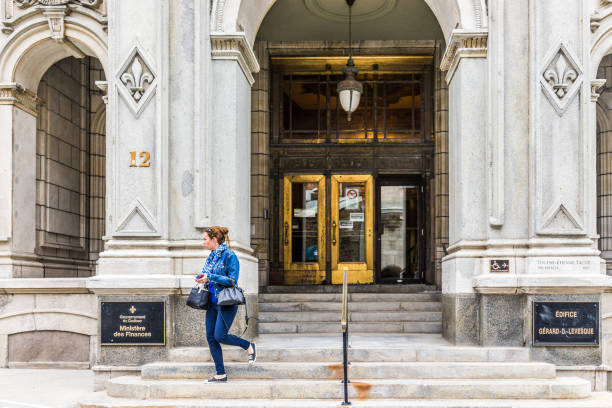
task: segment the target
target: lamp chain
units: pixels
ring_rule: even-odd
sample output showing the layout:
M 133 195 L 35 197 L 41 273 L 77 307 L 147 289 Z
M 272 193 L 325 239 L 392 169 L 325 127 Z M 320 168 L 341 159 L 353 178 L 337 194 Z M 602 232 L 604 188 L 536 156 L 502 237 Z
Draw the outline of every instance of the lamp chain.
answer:
M 352 57 L 352 27 L 352 4 L 349 4 L 349 57 Z

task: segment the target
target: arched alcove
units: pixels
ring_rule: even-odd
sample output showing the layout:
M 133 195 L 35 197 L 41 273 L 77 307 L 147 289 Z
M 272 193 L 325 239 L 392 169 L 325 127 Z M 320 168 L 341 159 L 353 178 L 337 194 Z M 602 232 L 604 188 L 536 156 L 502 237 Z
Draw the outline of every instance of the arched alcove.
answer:
M 96 81 L 105 81 L 108 64 L 107 38 L 105 20 L 100 15 L 76 8 L 61 18 L 62 31 L 54 31 L 59 25 L 50 25 L 42 7 L 28 11 L 13 22 L 0 48 L 0 81 L 4 93 L 10 97 L 0 106 L 4 132 L 13 137 L 1 137 L 3 150 L 10 153 L 0 166 L 0 173 L 7 176 L 0 181 L 0 190 L 12 198 L 0 205 L 1 222 L 10 238 L 8 255 L 10 259 L 0 273 L 2 277 L 50 277 L 89 276 L 93 273 L 96 256 L 89 253 L 89 242 L 96 242 L 99 252 L 103 230 L 97 224 L 104 223 L 103 203 L 97 203 L 97 215 L 91 219 L 93 186 L 104 184 L 104 178 L 93 179 L 90 164 L 99 162 L 97 173 L 104 176 L 104 161 L 97 158 L 105 154 L 92 155 L 91 145 L 99 145 L 90 129 L 96 115 L 106 117 L 101 111 L 103 92 L 96 86 Z M 71 230 L 71 234 L 49 235 L 51 230 L 67 232 L 67 228 Z M 59 141 L 63 136 L 62 149 L 60 160 Z M 55 211 L 61 211 L 67 217 L 58 217 Z M 93 218 L 98 220 L 95 228 L 90 224 Z M 105 189 L 96 186 L 96 194 Z M 98 98 L 95 104 L 91 103 L 92 97 Z M 105 128 L 97 120 L 98 129 Z M 97 231 L 94 238 L 90 234 L 93 230 Z
M 316 107 L 318 99 L 334 103 L 336 83 L 346 62 L 348 29 L 346 18 L 346 3 L 342 0 L 325 3 L 299 0 L 280 0 L 269 4 L 269 8 L 243 3 L 237 15 L 238 28 L 254 39 L 254 49 L 261 68 L 252 87 L 251 199 L 252 245 L 259 259 L 261 285 L 308 283 L 310 278 L 296 278 L 303 272 L 293 271 L 290 278 L 279 277 L 287 268 L 284 236 L 288 234 L 290 222 L 283 218 L 286 201 L 283 178 L 287 175 L 324 174 L 327 181 L 333 174 L 370 173 L 378 190 L 370 192 L 379 198 L 372 211 L 374 229 L 379 232 L 383 224 L 388 221 L 387 236 L 377 233 L 381 242 L 365 243 L 363 247 L 372 251 L 372 268 L 377 283 L 414 281 L 441 284 L 440 260 L 448 243 L 448 194 L 447 89 L 439 68 L 446 41 L 444 28 L 438 16 L 447 19 L 455 15 L 458 6 L 454 2 L 445 6 L 420 0 L 402 2 L 382 0 L 355 5 L 353 26 L 354 52 L 362 80 L 367 88 L 361 105 L 374 104 L 372 91 L 381 95 L 377 106 L 383 107 L 383 91 L 392 93 L 388 75 L 396 74 L 397 88 L 394 103 L 379 113 L 378 119 L 405 116 L 418 118 L 409 125 L 418 137 L 401 141 L 401 135 L 393 147 L 384 140 L 388 129 L 379 125 L 376 138 L 358 146 L 353 140 L 343 146 L 352 154 L 343 158 L 341 149 L 333 147 L 343 143 L 329 130 L 332 123 L 346 122 L 342 114 L 336 119 L 321 119 L 316 132 L 320 137 L 316 140 L 283 140 L 281 118 L 288 105 L 279 101 L 288 95 L 283 90 L 292 74 L 302 79 L 294 81 L 304 96 L 289 103 L 312 105 L 322 118 L 336 115 L 329 105 L 323 110 Z M 391 224 L 400 218 L 382 214 L 381 207 L 396 205 L 397 197 L 410 191 L 409 186 L 415 190 L 415 221 L 413 238 L 407 225 L 392 229 Z M 333 283 L 333 247 L 320 252 L 327 260 L 320 260 L 318 268 L 327 270 L 318 275 L 317 282 Z M 213 33 L 230 27 L 224 24 L 236 4 L 228 0 L 219 24 L 213 28 Z M 326 209 L 327 215 L 319 224 L 332 225 L 330 190 Z M 400 112 L 401 101 L 419 101 Z M 360 109 L 350 128 L 366 116 Z M 406 242 L 407 254 L 399 254 L 404 250 L 399 241 Z M 310 247 L 327 245 L 323 239 L 319 244 L 309 243 Z M 298 84 L 301 80 L 314 82 L 307 86 Z M 255 33 L 249 31 L 253 26 L 258 28 Z M 288 72 L 299 67 L 300 72 Z M 314 93 L 312 86 L 320 88 Z

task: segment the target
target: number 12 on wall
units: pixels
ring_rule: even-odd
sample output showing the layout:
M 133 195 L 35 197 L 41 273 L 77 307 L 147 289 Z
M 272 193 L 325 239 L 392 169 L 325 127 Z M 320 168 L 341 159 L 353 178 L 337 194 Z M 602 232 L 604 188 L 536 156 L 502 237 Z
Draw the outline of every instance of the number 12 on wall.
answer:
M 131 158 L 130 165 L 130 167 L 150 167 L 150 153 L 147 151 L 140 152 L 138 156 L 143 159 L 140 163 L 136 163 L 136 156 L 137 152 L 133 151 L 129 153 Z

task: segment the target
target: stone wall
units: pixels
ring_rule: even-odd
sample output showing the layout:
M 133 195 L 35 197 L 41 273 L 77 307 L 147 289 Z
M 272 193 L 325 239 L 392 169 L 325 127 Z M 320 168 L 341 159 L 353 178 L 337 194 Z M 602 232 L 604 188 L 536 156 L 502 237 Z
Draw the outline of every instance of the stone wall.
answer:
M 597 134 L 597 231 L 600 236 L 599 243 L 599 248 L 602 252 L 601 257 L 607 260 L 607 266 L 608 274 L 612 276 L 612 129 L 610 126 L 612 119 L 612 114 L 610 102 L 612 95 L 610 80 L 612 77 L 612 55 L 607 55 L 602 61 L 598 70 L 597 77 L 608 80 L 602 91 L 598 103 L 598 108 L 597 115 L 599 116 Z
M 98 120 L 98 129 L 92 130 L 90 125 L 100 112 L 92 112 L 92 99 L 97 98 L 96 105 L 100 111 L 101 98 L 93 83 L 104 78 L 101 66 L 97 60 L 90 58 L 80 60 L 70 57 L 57 62 L 43 76 L 38 89 L 38 95 L 46 103 L 40 107 L 37 122 L 37 252 L 43 264 L 43 277 L 83 277 L 93 275 L 94 265 L 88 261 L 97 259 L 97 254 L 103 248 L 101 239 L 104 229 L 104 217 L 105 131 L 104 120 Z
M 448 200 L 448 91 L 447 84 L 444 78 L 444 74 L 441 70 L 436 69 L 435 77 L 434 98 L 434 133 L 433 137 L 435 142 L 434 165 L 434 220 L 435 260 L 434 258 L 435 283 L 440 286 L 442 282 L 441 260 L 446 253 L 446 249 L 448 246 L 448 209 L 449 205 Z M 436 59 L 435 66 L 439 67 L 442 49 L 439 43 L 436 52 Z
M 86 292 L 84 279 L 75 279 L 73 283 L 68 283 L 69 289 L 56 287 L 52 291 L 65 293 L 50 293 L 39 283 L 39 288 L 31 290 L 27 293 L 17 293 L 0 289 L 0 367 L 89 368 L 96 359 L 96 346 L 98 319 L 95 295 Z M 72 293 L 79 284 L 84 288 L 77 291 L 82 293 Z

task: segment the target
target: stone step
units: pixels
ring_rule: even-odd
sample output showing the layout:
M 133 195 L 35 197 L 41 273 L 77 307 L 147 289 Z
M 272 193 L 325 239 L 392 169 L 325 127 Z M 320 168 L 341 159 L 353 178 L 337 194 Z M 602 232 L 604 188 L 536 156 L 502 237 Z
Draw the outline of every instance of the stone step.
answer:
M 421 301 L 426 302 L 436 302 L 441 300 L 441 294 L 438 292 L 426 293 L 350 293 L 348 297 L 350 308 L 351 302 L 417 302 Z M 342 293 L 276 293 L 272 294 L 264 293 L 259 295 L 259 303 L 286 302 L 342 302 Z
M 437 291 L 436 285 L 418 284 L 350 284 L 348 288 L 349 293 L 414 293 L 428 291 Z M 342 285 L 294 285 L 290 286 L 286 285 L 273 285 L 259 288 L 259 293 L 342 293 Z
M 350 304 L 350 310 L 354 312 L 364 312 L 385 311 L 396 312 L 405 311 L 409 312 L 426 311 L 438 312 L 442 310 L 442 306 L 441 302 L 428 302 L 424 301 L 420 302 L 355 302 Z M 259 312 L 297 312 L 320 311 L 328 311 L 341 312 L 342 306 L 340 302 L 274 302 L 270 303 L 259 303 Z
M 553 399 L 585 398 L 589 396 L 591 388 L 590 382 L 579 378 L 565 377 L 556 379 L 466 380 L 436 380 L 432 379 L 382 380 L 370 379 L 350 382 L 349 387 L 349 397 L 363 399 L 395 398 L 452 399 L 457 398 L 468 399 L 512 399 L 516 398 Z M 229 399 L 241 398 L 258 399 L 341 399 L 343 395 L 343 384 L 337 380 L 233 380 L 227 383 L 207 383 L 201 380 L 148 380 L 133 376 L 111 378 L 107 383 L 107 394 L 112 397 L 147 399 L 188 398 Z
M 612 396 L 608 393 L 593 393 L 586 399 L 569 399 L 541 400 L 526 399 L 520 400 L 499 400 L 483 399 L 479 400 L 463 399 L 430 400 L 418 399 L 384 399 L 368 400 L 350 399 L 351 407 L 362 408 L 483 408 L 610 408 L 612 404 Z M 340 405 L 340 401 L 332 399 L 298 399 L 271 400 L 267 399 L 223 399 L 219 400 L 209 399 L 203 399 L 141 400 L 114 398 L 103 395 L 97 395 L 78 402 L 78 408 L 314 408 L 336 408 Z
M 529 362 L 529 348 L 503 347 L 492 347 L 488 348 L 480 347 L 458 346 L 434 347 L 423 345 L 415 345 L 417 346 L 396 348 L 390 347 L 349 347 L 348 352 L 349 362 Z M 337 347 L 273 347 L 257 346 L 257 362 L 326 362 L 330 361 L 341 362 L 342 358 L 341 337 Z M 169 360 L 175 362 L 208 362 L 212 361 L 208 347 L 185 347 L 169 349 Z M 223 352 L 225 362 L 245 362 L 245 350 L 234 347 L 224 347 Z M 312 341 L 316 344 L 316 338 Z
M 546 363 L 529 363 L 435 362 L 351 362 L 348 372 L 350 380 L 367 379 L 487 379 L 554 378 L 556 373 L 555 365 Z M 310 379 L 315 380 L 334 379 L 341 380 L 343 376 L 343 365 L 336 362 L 259 362 L 254 366 L 249 366 L 246 362 L 242 363 L 229 362 L 225 364 L 227 375 L 232 379 Z M 207 379 L 215 373 L 214 363 L 194 363 L 160 362 L 144 365 L 141 370 L 141 377 L 145 379 Z
M 442 322 L 363 322 L 351 323 L 348 328 L 352 334 L 358 333 L 442 333 Z M 336 323 L 326 322 L 263 322 L 259 323 L 259 334 L 285 333 L 340 333 L 341 329 L 338 317 Z
M 441 322 L 442 318 L 441 312 L 349 312 L 348 316 L 350 322 Z M 333 312 L 260 312 L 258 317 L 259 323 L 280 322 L 339 322 L 341 315 L 339 311 Z

